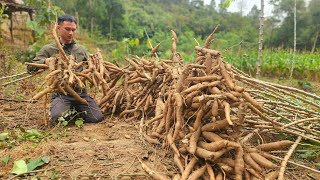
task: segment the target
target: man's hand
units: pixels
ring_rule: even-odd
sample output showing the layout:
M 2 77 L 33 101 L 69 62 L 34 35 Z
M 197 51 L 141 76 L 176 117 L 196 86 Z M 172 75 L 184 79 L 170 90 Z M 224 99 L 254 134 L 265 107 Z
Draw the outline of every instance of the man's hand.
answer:
M 45 64 L 49 66 L 50 58 L 46 58 L 48 59 L 45 59 Z
M 27 65 L 27 72 L 30 74 L 34 74 L 37 70 L 38 72 L 38 68 L 30 65 Z

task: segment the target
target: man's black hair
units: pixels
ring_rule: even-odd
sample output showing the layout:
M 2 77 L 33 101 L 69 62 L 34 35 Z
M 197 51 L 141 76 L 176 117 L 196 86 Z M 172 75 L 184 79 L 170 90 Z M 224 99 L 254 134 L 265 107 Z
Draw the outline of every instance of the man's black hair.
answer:
M 70 15 L 66 14 L 59 16 L 58 19 L 58 24 L 59 26 L 62 22 L 66 21 L 71 22 L 73 22 L 77 24 L 77 22 L 76 18 Z

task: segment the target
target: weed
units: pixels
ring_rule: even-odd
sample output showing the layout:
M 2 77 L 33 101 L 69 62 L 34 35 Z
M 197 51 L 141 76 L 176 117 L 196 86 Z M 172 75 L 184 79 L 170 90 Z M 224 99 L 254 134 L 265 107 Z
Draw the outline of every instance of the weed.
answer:
M 83 118 L 82 118 L 78 116 L 82 113 L 86 114 L 87 113 L 86 111 L 80 112 L 76 111 L 73 107 L 73 109 L 68 110 L 63 113 L 61 117 L 59 117 L 57 126 L 59 127 L 63 127 L 67 126 L 70 122 L 74 122 L 76 126 L 80 128 L 81 127 L 82 127 L 84 122 Z

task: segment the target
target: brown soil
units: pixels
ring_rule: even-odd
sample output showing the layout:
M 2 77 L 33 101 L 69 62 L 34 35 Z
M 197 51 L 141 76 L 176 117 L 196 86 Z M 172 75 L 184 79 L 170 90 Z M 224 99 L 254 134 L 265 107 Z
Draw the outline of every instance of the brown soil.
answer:
M 0 161 L 0 179 L 7 179 L 15 175 L 11 173 L 13 166 L 13 162 L 22 159 L 26 161 L 45 156 L 50 158 L 49 163 L 38 168 L 39 172 L 31 173 L 20 176 L 24 179 L 30 179 L 33 177 L 38 177 L 42 179 L 49 179 L 57 172 L 57 179 L 151 179 L 141 167 L 139 160 L 141 160 L 154 170 L 172 177 L 178 171 L 173 162 L 172 152 L 168 148 L 155 147 L 148 143 L 142 141 L 144 140 L 139 135 L 139 120 L 136 120 L 128 122 L 124 119 L 110 118 L 108 115 L 103 122 L 95 124 L 85 124 L 81 129 L 73 125 L 65 127 L 45 127 L 43 124 L 44 115 L 43 100 L 33 104 L 25 102 L 15 102 L 4 100 L 0 100 L 0 134 L 4 130 L 19 131 L 19 127 L 26 129 L 37 129 L 47 137 L 36 143 L 28 141 L 17 142 L 12 148 L 0 149 L 0 159 L 10 154 L 10 160 L 8 164 L 4 166 Z M 37 89 L 41 83 L 41 76 L 33 78 L 6 87 L 0 90 L 0 98 L 5 99 L 28 99 L 37 92 Z M 304 169 L 289 165 L 286 172 L 286 176 L 290 179 L 320 179 L 319 174 L 309 172 Z M 49 110 L 49 103 L 47 103 L 47 113 Z
M 37 129 L 47 137 L 38 143 L 27 141 L 18 142 L 11 148 L 1 149 L 1 140 L 0 142 L 0 179 L 7 179 L 15 175 L 11 173 L 14 161 L 22 159 L 26 161 L 45 156 L 50 158 L 49 163 L 36 169 L 43 171 L 20 176 L 24 179 L 30 179 L 33 177 L 39 177 L 42 179 L 54 179 L 51 175 L 57 172 L 57 179 L 151 179 L 141 167 L 139 160 L 141 160 L 153 170 L 172 176 L 177 170 L 173 164 L 173 159 L 167 149 L 163 149 L 160 147 L 155 147 L 148 143 L 144 142 L 139 135 L 138 120 L 135 122 L 128 122 L 107 116 L 103 122 L 96 124 L 85 124 L 83 128 L 79 128 L 74 125 L 62 128 L 55 127 L 51 128 L 43 126 L 44 112 L 49 113 L 49 103 L 47 103 L 47 107 L 44 111 L 43 100 L 33 104 L 26 102 L 15 102 L 11 100 L 28 100 L 39 91 L 38 89 L 42 83 L 44 74 L 4 87 L 0 85 L 0 135 L 4 130 L 15 131 L 19 131 L 20 127 L 24 129 Z M 14 42 L 11 42 L 9 31 L 5 23 L 2 23 L 2 32 L 3 42 L 15 49 L 24 49 L 31 40 L 30 33 L 22 31 L 21 37 L 17 35 L 18 31 L 14 28 Z M 89 45 L 89 52 L 96 52 L 96 46 L 85 37 L 78 35 L 77 38 L 80 42 Z M 8 75 L 15 74 L 25 71 L 25 66 L 18 63 L 19 67 L 15 66 Z M 1 162 L 1 159 L 10 154 L 9 164 L 5 165 Z M 0 80 L 0 84 L 14 80 L 14 78 L 9 79 Z
M 154 170 L 169 175 L 173 175 L 176 171 L 171 154 L 167 150 L 160 147 L 155 147 L 143 141 L 139 134 L 138 120 L 135 122 L 128 122 L 114 118 L 107 117 L 103 122 L 96 124 L 84 124 L 83 128 L 79 128 L 74 125 L 63 127 L 57 127 L 49 128 L 42 125 L 44 117 L 43 100 L 33 104 L 25 102 L 16 102 L 0 100 L 0 134 L 3 130 L 18 131 L 20 127 L 26 129 L 36 129 L 47 136 L 38 143 L 28 141 L 18 142 L 10 149 L 0 149 L 0 159 L 10 154 L 10 160 L 8 164 L 4 166 L 0 161 L 0 179 L 8 179 L 14 175 L 10 173 L 13 167 L 13 162 L 21 159 L 26 160 L 30 160 L 45 156 L 50 158 L 49 163 L 44 166 L 37 168 L 44 171 L 21 176 L 28 179 L 32 177 L 39 177 L 42 179 L 49 179 L 56 170 L 59 179 L 151 179 L 144 171 L 138 159 L 141 160 Z M 39 78 L 33 78 L 19 84 L 0 90 L 0 98 L 17 99 L 17 93 L 25 99 L 30 98 L 35 92 L 26 92 L 20 89 L 27 89 L 20 86 L 31 85 L 37 82 Z M 15 90 L 15 95 L 9 97 L 4 97 L 4 90 Z M 49 111 L 49 103 L 46 110 Z

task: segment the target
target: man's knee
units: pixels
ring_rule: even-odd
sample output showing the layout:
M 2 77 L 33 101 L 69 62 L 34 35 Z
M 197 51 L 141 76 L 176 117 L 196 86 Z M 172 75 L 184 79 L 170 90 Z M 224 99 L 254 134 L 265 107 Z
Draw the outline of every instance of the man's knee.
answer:
M 58 122 L 58 120 L 61 116 L 62 118 L 63 112 L 55 111 L 56 110 L 51 110 L 51 120 L 55 122 Z
M 91 123 L 97 123 L 103 121 L 104 117 L 102 113 L 100 112 L 102 111 L 97 111 L 99 112 L 96 112 L 87 116 L 87 119 L 84 121 Z

